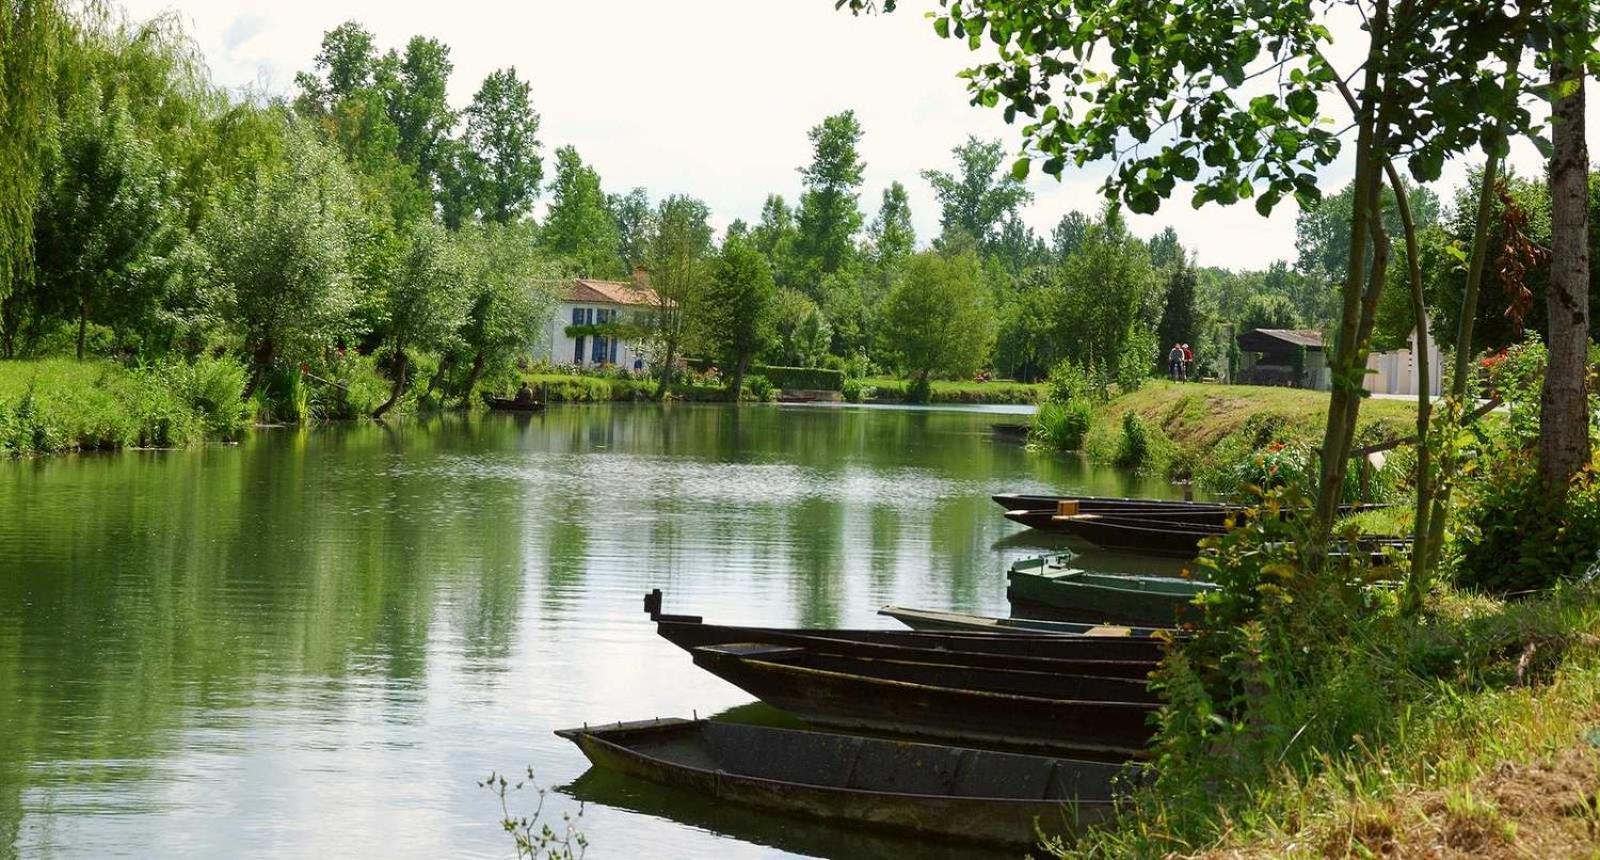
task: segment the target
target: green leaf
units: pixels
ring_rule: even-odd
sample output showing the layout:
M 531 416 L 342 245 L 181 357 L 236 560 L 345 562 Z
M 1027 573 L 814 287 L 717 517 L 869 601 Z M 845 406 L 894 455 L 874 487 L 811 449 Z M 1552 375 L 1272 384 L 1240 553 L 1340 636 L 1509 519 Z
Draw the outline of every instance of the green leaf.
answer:
M 1011 170 L 1011 174 L 1014 179 L 1018 181 L 1025 181 L 1030 173 L 1031 161 L 1028 157 L 1019 157 L 1014 163 Z
M 935 31 L 940 38 L 948 38 L 950 33 L 950 22 L 948 18 L 944 17 L 940 17 L 935 19 L 933 24 Z

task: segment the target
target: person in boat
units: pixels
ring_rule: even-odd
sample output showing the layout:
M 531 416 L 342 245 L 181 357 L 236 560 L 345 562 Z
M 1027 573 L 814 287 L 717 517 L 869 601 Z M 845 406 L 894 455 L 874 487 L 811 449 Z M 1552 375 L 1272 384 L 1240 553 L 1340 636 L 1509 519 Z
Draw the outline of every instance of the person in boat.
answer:
M 1169 378 L 1173 381 L 1181 381 L 1183 373 L 1183 352 L 1180 344 L 1174 343 L 1169 352 L 1168 358 L 1169 362 Z
M 534 392 L 529 383 L 525 379 L 515 395 L 514 402 L 520 405 L 532 405 L 535 401 Z

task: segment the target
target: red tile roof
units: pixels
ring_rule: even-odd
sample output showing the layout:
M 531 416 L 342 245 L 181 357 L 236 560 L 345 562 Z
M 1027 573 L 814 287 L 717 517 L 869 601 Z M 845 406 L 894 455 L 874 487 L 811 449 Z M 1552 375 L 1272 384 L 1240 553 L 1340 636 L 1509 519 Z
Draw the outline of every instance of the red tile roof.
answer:
M 658 301 L 658 297 L 654 290 L 630 283 L 584 279 L 576 279 L 568 290 L 567 301 L 583 303 L 603 303 L 633 306 L 654 306 Z

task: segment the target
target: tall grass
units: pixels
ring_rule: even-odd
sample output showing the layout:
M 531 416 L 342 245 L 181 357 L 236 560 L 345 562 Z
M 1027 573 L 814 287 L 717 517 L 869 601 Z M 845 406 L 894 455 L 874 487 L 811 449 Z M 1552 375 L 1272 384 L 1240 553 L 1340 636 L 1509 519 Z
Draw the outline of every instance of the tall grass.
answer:
M 131 447 L 182 447 L 210 439 L 235 438 L 248 424 L 240 398 L 245 378 L 244 369 L 231 359 L 203 359 L 192 364 L 170 363 L 134 369 L 107 361 L 44 360 L 0 362 L 0 451 L 9 456 Z

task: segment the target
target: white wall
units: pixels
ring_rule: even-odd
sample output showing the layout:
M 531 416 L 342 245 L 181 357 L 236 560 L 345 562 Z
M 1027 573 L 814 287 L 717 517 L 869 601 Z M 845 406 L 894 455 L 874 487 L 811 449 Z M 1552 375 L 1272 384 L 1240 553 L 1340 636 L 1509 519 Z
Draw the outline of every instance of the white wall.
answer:
M 593 367 L 598 365 L 592 359 L 592 337 L 586 337 L 581 361 L 575 361 L 576 339 L 566 334 L 566 330 L 572 323 L 574 308 L 590 308 L 600 310 L 631 312 L 628 306 L 610 303 L 564 301 L 557 304 L 545 333 L 544 342 L 535 355 L 554 365 Z M 641 359 L 646 370 L 650 365 L 649 357 L 640 350 L 640 345 L 624 340 L 618 344 L 616 366 L 630 370 L 634 367 L 635 359 Z

